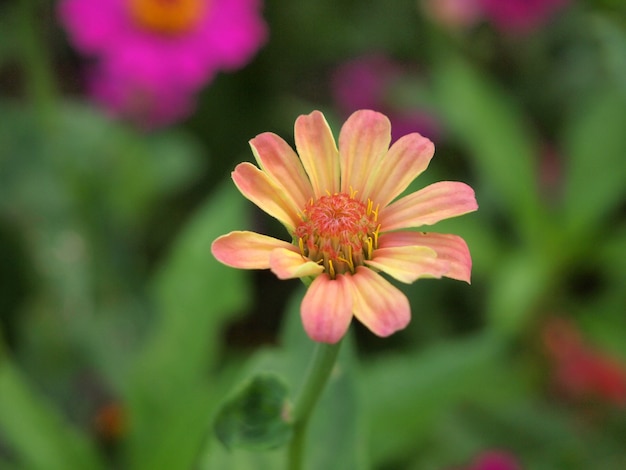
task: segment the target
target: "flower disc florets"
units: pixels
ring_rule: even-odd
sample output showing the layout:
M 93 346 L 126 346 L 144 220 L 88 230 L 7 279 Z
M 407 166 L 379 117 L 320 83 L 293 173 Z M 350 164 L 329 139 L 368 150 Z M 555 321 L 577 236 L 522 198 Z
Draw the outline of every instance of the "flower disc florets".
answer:
M 378 208 L 374 209 L 372 201 L 368 201 L 367 205 L 354 198 L 354 194 L 337 193 L 332 195 L 323 196 L 315 200 L 311 199 L 303 211 L 302 220 L 296 228 L 295 232 L 302 255 L 311 260 L 322 264 L 331 278 L 348 271 L 354 273 L 357 266 L 362 265 L 365 260 L 371 259 L 373 250 L 377 248 L 380 226 L 377 221 L 378 213 Z
M 176 34 L 184 32 L 195 26 L 198 21 L 202 18 L 203 10 L 206 6 L 202 0 L 131 0 L 129 4 L 131 15 L 138 24 L 150 31 L 157 33 L 172 34 Z

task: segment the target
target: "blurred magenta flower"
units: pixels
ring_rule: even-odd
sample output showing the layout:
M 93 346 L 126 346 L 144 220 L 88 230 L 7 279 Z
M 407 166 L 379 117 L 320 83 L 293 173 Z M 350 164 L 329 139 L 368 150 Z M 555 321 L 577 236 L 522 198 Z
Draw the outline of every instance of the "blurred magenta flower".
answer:
M 360 109 L 374 109 L 386 114 L 391 121 L 394 131 L 394 136 L 400 136 L 415 132 L 434 138 L 438 137 L 440 126 L 439 121 L 433 114 L 417 108 L 398 104 L 392 98 L 392 92 L 399 82 L 405 79 L 409 76 L 405 67 L 399 63 L 382 54 L 371 54 L 355 58 L 340 65 L 334 72 L 332 79 L 332 89 L 334 100 L 339 111 L 346 117 Z
M 280 279 L 303 278 L 312 281 L 301 305 L 301 315 L 306 333 L 315 341 L 333 343 L 339 341 L 347 331 L 353 315 L 375 334 L 385 337 L 405 327 L 410 321 L 410 306 L 404 294 L 380 275 L 381 271 L 402 282 L 409 283 L 424 277 L 439 278 L 444 276 L 470 283 L 471 259 L 466 242 L 456 235 L 410 231 L 405 229 L 427 225 L 476 210 L 477 206 L 473 189 L 461 182 L 439 182 L 396 200 L 412 181 L 426 169 L 434 153 L 433 143 L 417 133 L 406 135 L 391 146 L 391 124 L 385 115 L 369 110 L 360 110 L 351 115 L 341 129 L 337 147 L 332 132 L 320 111 L 298 117 L 295 123 L 295 141 L 298 154 L 280 137 L 271 133 L 264 133 L 249 141 L 260 169 L 248 162 L 239 164 L 232 174 L 234 182 L 243 195 L 285 226 L 293 242 L 288 242 L 252 232 L 236 231 L 220 237 L 212 243 L 212 253 L 223 264 L 242 269 L 271 269 Z
M 543 338 L 546 349 L 554 371 L 554 381 L 560 392 L 573 399 L 582 400 L 593 398 L 602 400 L 620 406 L 626 406 L 626 364 L 597 350 L 585 342 L 576 326 L 564 318 L 557 318 L 549 321 L 544 327 Z
M 526 35 L 541 27 L 546 23 L 560 10 L 568 4 L 571 0 L 421 0 L 420 5 L 425 15 L 433 21 L 450 30 L 461 30 L 468 29 L 483 21 L 490 23 L 502 33 L 512 35 Z
M 486 18 L 498 29 L 503 33 L 518 34 L 527 34 L 542 26 L 557 12 L 570 2 L 570 0 L 479 0 L 482 9 Z
M 59 17 L 76 49 L 96 61 L 89 75 L 90 86 L 95 98 L 116 115 L 132 119 L 145 126 L 150 127 L 168 124 L 188 114 L 193 108 L 194 95 L 214 77 L 218 71 L 232 71 L 245 65 L 265 42 L 267 34 L 266 26 L 260 15 L 261 0 L 60 0 L 58 7 Z

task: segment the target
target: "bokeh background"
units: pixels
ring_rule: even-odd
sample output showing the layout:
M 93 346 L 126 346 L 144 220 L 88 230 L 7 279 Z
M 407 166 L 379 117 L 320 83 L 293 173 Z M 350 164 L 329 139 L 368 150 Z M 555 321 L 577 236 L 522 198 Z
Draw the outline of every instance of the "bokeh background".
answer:
M 228 176 L 238 162 L 253 159 L 246 141 L 262 132 L 273 131 L 292 143 L 296 116 L 322 109 L 336 133 L 349 113 L 359 108 L 373 108 L 390 116 L 394 138 L 416 130 L 434 141 L 437 150 L 429 169 L 413 183 L 412 191 L 438 180 L 462 180 L 476 189 L 478 212 L 440 223 L 433 230 L 464 236 L 474 259 L 472 285 L 447 280 L 422 280 L 401 289 L 410 297 L 413 317 L 408 329 L 382 340 L 355 323 L 342 350 L 339 372 L 321 401 L 309 438 L 308 469 L 626 469 L 626 8 L 622 0 L 320 0 L 264 1 L 257 16 L 267 28 L 243 63 L 216 71 L 185 92 L 189 107 L 162 122 L 151 119 L 151 106 L 161 102 L 158 94 L 143 96 L 141 112 L 113 109 L 108 101 L 94 98 L 91 81 L 101 58 L 85 52 L 59 14 L 60 3 L 48 0 L 5 0 L 0 3 L 0 467 L 4 469 L 283 469 L 283 450 L 228 450 L 214 438 L 212 422 L 220 404 L 251 370 L 275 370 L 296 391 L 312 346 L 302 331 L 297 310 L 303 291 L 298 281 L 278 281 L 270 272 L 239 272 L 216 263 L 209 252 L 212 239 L 232 229 L 250 229 L 284 238 L 284 229 L 238 194 Z

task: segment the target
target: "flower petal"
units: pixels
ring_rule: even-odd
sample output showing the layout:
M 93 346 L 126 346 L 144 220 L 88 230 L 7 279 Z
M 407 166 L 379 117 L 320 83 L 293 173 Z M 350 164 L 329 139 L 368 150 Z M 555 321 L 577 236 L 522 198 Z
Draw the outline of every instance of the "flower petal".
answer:
M 299 220 L 298 212 L 298 207 L 295 206 L 292 198 L 284 193 L 281 187 L 275 184 L 267 174 L 249 162 L 239 163 L 232 173 L 232 178 L 240 192 L 248 199 L 271 216 L 278 219 L 291 233 Z
M 297 248 L 288 242 L 271 237 L 248 231 L 234 231 L 224 235 L 220 236 L 212 243 L 211 248 L 212 253 L 217 260 L 229 266 L 242 269 L 270 269 L 270 253 L 277 248 L 286 249 L 297 250 Z
M 389 119 L 381 113 L 369 110 L 360 110 L 352 114 L 347 120 L 341 129 L 339 140 L 339 151 L 341 166 L 341 191 L 348 194 L 355 190 L 362 191 L 366 184 L 372 177 L 372 171 L 386 154 L 389 149 L 391 138 L 391 125 Z M 357 198 L 361 198 L 362 194 L 358 194 Z
M 355 275 L 351 276 L 354 306 L 353 310 L 354 316 L 376 335 L 383 337 L 389 336 L 393 333 L 406 327 L 410 320 L 410 308 L 408 300 L 403 293 L 374 271 L 364 266 L 359 266 Z
M 413 180 L 419 176 L 427 167 L 434 154 L 434 146 L 431 141 L 417 133 L 413 133 L 404 136 L 394 143 L 385 157 L 374 172 L 374 176 L 371 180 L 371 190 L 366 191 L 365 197 L 369 198 L 381 207 L 385 207 L 405 190 Z
M 272 133 L 267 132 L 259 135 L 250 141 L 250 145 L 255 158 L 262 170 L 268 174 L 276 185 L 281 187 L 282 191 L 290 197 L 296 207 L 303 208 L 313 195 L 312 187 L 300 160 L 292 148 L 280 137 Z
M 295 122 L 295 142 L 298 153 L 311 182 L 315 196 L 319 197 L 329 193 L 333 194 L 339 190 L 339 163 L 338 152 L 332 132 L 326 120 L 321 112 L 315 111 L 307 115 L 300 115 Z
M 437 254 L 437 258 L 449 262 L 449 270 L 443 275 L 446 277 L 470 283 L 471 277 L 472 259 L 466 242 L 460 237 L 456 235 L 450 234 L 415 232 L 402 231 L 400 232 L 386 233 L 380 236 L 379 241 L 379 249 L 404 246 L 424 246 L 433 249 Z
M 288 248 L 280 248 L 272 251 L 270 255 L 270 268 L 275 275 L 280 279 L 285 279 L 300 278 L 308 276 L 316 276 L 320 274 L 324 271 L 324 267 L 321 265 L 304 257 L 297 251 L 293 245 Z
M 400 246 L 396 247 L 381 248 L 374 250 L 372 259 L 365 261 L 365 264 L 388 274 L 398 280 L 405 283 L 411 283 L 420 278 L 426 277 L 435 278 L 441 278 L 449 269 L 449 262 L 445 260 L 437 258 L 437 253 L 431 248 L 424 246 Z
M 407 228 L 433 224 L 441 220 L 457 216 L 473 211 L 478 208 L 473 189 L 464 183 L 444 181 L 432 184 L 416 192 L 402 198 L 382 209 L 379 220 L 383 232 Z
M 304 328 L 308 335 L 315 341 L 329 343 L 336 343 L 344 336 L 351 322 L 353 301 L 349 278 L 343 275 L 338 275 L 334 280 L 324 273 L 314 279 L 304 296 L 301 306 L 301 316 Z

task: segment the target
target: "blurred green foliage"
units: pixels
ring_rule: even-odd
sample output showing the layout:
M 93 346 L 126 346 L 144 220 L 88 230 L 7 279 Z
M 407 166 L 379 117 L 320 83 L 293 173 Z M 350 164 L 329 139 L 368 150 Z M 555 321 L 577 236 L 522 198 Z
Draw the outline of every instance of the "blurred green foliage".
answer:
M 285 238 L 276 226 L 240 196 L 228 178 L 236 162 L 252 159 L 246 142 L 261 131 L 274 131 L 291 142 L 295 117 L 321 108 L 337 131 L 343 119 L 332 90 L 335 67 L 363 54 L 382 53 L 415 70 L 391 94 L 433 114 L 439 123 L 435 159 L 411 189 L 442 179 L 460 179 L 475 188 L 480 208 L 477 213 L 438 224 L 434 229 L 464 236 L 474 260 L 472 286 L 446 280 L 423 280 L 402 288 L 411 300 L 414 320 L 406 330 L 382 341 L 355 324 L 342 348 L 338 365 L 314 415 L 308 438 L 308 469 L 442 469 L 467 465 L 482 451 L 499 448 L 515 455 L 523 469 L 625 469 L 626 404 L 607 391 L 626 390 L 626 15 L 620 1 L 573 1 L 547 24 L 524 36 L 506 35 L 485 21 L 466 29 L 450 29 L 428 18 L 419 1 L 266 1 L 264 14 L 270 30 L 270 42 L 244 70 L 218 76 L 201 94 L 195 114 L 175 127 L 147 133 L 108 118 L 87 101 L 81 75 L 84 62 L 72 50 L 53 15 L 53 1 L 0 2 L 0 467 L 10 469 L 126 468 L 165 469 L 282 469 L 284 448 L 259 453 L 223 447 L 213 435 L 214 416 L 232 391 L 258 372 L 282 376 L 292 400 L 314 348 L 302 330 L 298 309 L 304 290 L 295 282 L 277 282 L 270 273 L 241 272 L 221 265 L 210 254 L 211 241 L 229 230 L 251 228 Z M 555 316 L 574 324 L 583 345 L 615 365 L 599 393 L 579 394 L 564 388 L 547 344 L 546 324 Z

